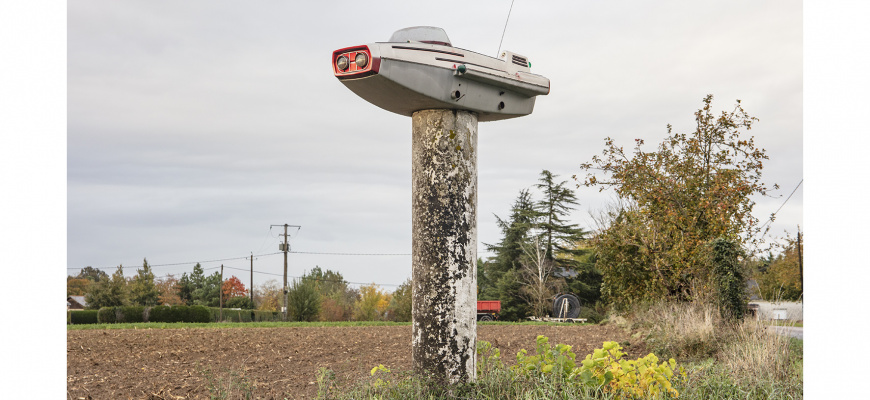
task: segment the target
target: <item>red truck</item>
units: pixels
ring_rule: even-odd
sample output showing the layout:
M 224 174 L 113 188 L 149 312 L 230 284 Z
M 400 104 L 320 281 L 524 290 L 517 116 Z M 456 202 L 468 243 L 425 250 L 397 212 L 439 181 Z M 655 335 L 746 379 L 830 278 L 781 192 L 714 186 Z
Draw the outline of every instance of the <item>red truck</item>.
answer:
M 477 321 L 492 321 L 498 319 L 498 314 L 500 311 L 501 306 L 501 302 L 497 300 L 489 300 L 485 301 L 477 301 Z

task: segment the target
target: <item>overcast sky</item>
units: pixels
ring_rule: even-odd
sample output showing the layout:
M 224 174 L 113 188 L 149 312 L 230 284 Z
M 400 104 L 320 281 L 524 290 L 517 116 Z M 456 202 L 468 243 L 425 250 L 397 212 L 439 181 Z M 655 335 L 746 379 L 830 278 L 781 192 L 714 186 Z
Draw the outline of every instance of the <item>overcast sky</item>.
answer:
M 345 88 L 332 74 L 329 59 L 334 49 L 387 40 L 395 29 L 426 24 L 444 28 L 455 46 L 495 56 L 511 1 L 462 2 L 371 2 L 85 1 L 68 3 L 67 52 L 67 275 L 89 265 L 110 272 L 121 263 L 130 277 L 146 256 L 156 275 L 189 273 L 195 261 L 237 259 L 203 263 L 204 268 L 232 267 L 224 272 L 249 284 L 249 254 L 254 253 L 255 284 L 282 277 L 283 257 L 278 252 L 280 224 L 302 225 L 301 230 L 290 229 L 292 251 L 315 253 L 392 253 L 388 256 L 290 254 L 289 276 L 297 276 L 317 265 L 340 272 L 350 282 L 375 282 L 390 290 L 411 274 L 411 119 L 374 107 Z M 570 176 L 583 173 L 578 166 L 603 150 L 605 136 L 628 148 L 640 137 L 651 151 L 665 136 L 669 122 L 677 132 L 690 133 L 703 96 L 713 94 L 716 111 L 730 110 L 738 98 L 749 114 L 760 119 L 751 132 L 770 157 L 764 168 L 764 181 L 782 186 L 771 198 L 756 198 L 755 215 L 763 221 L 779 208 L 803 178 L 802 4 L 796 1 L 658 2 L 549 1 L 518 0 L 514 4 L 501 48 L 529 57 L 533 72 L 551 79 L 551 94 L 538 97 L 532 116 L 479 124 L 479 256 L 486 257 L 483 244 L 501 239 L 493 214 L 505 217 L 519 190 L 533 186 L 544 168 L 573 183 Z M 802 185 L 777 214 L 770 236 L 793 235 L 803 222 Z M 572 221 L 591 229 L 590 215 L 612 201 L 612 193 L 594 188 L 576 189 L 580 204 Z

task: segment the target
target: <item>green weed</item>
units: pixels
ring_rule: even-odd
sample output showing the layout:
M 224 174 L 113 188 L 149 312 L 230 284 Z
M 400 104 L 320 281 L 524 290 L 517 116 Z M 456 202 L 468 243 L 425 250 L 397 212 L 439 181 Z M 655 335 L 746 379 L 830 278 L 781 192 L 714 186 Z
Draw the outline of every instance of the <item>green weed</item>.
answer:
M 209 368 L 203 368 L 199 370 L 206 380 L 208 389 L 210 394 L 210 399 L 214 400 L 237 399 L 253 399 L 253 395 L 255 387 L 242 370 L 226 369 L 216 373 Z

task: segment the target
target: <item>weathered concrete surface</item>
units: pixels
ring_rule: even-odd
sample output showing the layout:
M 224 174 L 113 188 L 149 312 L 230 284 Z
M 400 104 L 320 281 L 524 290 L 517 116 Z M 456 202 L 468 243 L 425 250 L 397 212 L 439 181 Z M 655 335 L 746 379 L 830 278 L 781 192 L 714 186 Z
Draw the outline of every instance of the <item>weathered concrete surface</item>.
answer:
M 425 110 L 413 113 L 412 222 L 413 237 L 412 252 L 413 304 L 412 352 L 415 371 L 428 374 L 451 383 L 476 379 L 476 315 L 477 203 L 477 116 L 471 112 L 455 110 Z

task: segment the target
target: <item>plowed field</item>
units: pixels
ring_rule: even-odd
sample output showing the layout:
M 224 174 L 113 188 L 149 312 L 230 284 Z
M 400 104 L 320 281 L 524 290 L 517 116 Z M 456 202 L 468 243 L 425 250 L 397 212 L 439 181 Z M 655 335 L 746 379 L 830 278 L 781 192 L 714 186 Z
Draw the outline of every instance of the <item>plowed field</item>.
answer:
M 367 376 L 372 367 L 382 364 L 398 370 L 411 370 L 411 326 L 383 326 L 379 327 L 321 327 L 186 329 L 73 330 L 67 332 L 67 388 L 70 399 L 163 399 L 210 398 L 209 388 L 234 378 L 243 377 L 254 386 L 253 393 L 258 399 L 309 399 L 316 395 L 316 371 L 320 366 L 334 370 L 340 382 L 357 380 Z M 636 342 L 622 329 L 612 326 L 575 326 L 485 325 L 478 327 L 478 339 L 492 342 L 500 350 L 504 361 L 511 363 L 520 349 L 524 348 L 533 353 L 535 336 L 548 335 L 551 344 L 562 343 L 572 345 L 579 359 L 607 340 Z M 635 344 L 626 348 L 629 355 L 635 357 L 645 355 L 643 348 Z

